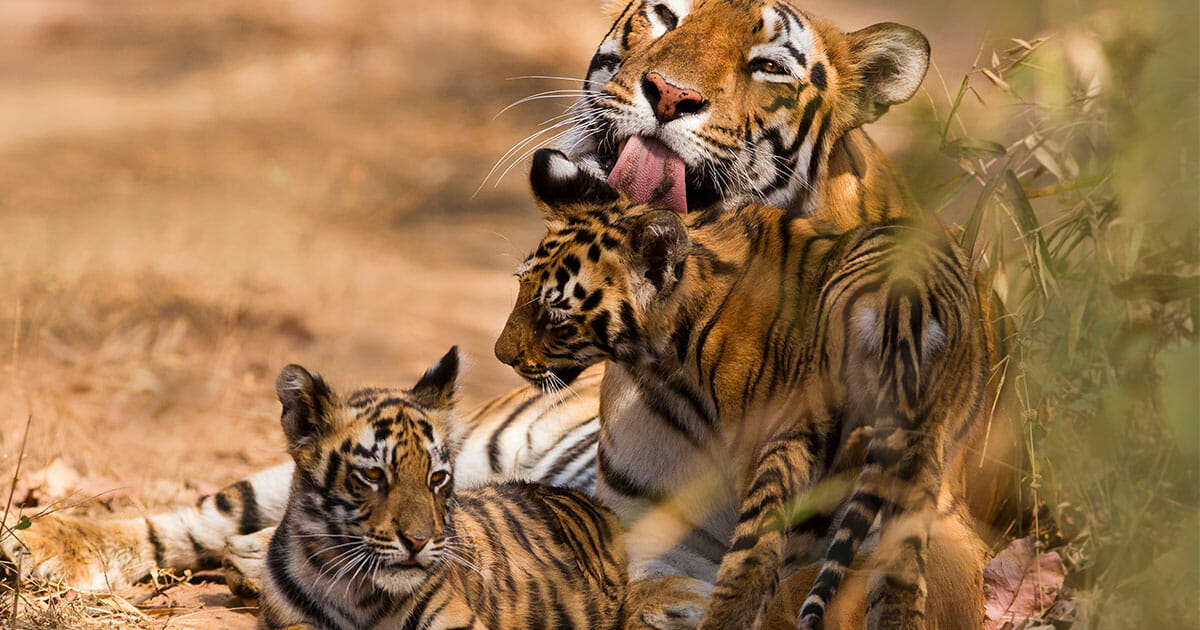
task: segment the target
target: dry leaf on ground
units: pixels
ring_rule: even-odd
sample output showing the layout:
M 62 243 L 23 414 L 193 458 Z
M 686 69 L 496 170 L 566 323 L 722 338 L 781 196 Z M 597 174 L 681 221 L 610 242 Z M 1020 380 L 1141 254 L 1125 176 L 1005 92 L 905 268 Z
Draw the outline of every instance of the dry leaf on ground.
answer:
M 1037 553 L 1034 535 L 1015 541 L 994 557 L 983 572 L 986 592 L 985 630 L 1000 630 L 1010 623 L 1019 624 L 1027 620 L 1039 619 L 1043 613 L 1053 605 L 1062 586 L 1065 572 L 1061 557 L 1055 552 Z

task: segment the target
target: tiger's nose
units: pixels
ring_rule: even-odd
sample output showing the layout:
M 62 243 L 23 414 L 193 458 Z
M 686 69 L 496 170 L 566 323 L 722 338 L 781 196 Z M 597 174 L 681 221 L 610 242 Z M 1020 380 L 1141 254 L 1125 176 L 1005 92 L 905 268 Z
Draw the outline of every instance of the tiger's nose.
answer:
M 402 534 L 401 538 L 410 553 L 414 555 L 420 552 L 430 539 L 428 538 L 416 537 L 406 534 Z
M 649 72 L 643 77 L 642 90 L 654 111 L 656 117 L 660 123 L 666 123 L 686 115 L 697 113 L 704 109 L 707 102 L 698 91 L 681 88 L 670 83 L 660 74 L 656 72 Z

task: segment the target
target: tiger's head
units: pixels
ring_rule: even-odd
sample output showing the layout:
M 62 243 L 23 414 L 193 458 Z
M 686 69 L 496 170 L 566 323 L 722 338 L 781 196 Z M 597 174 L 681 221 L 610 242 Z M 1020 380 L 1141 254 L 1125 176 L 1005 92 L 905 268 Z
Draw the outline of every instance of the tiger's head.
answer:
M 739 205 L 751 200 L 767 205 L 811 211 L 831 149 L 845 133 L 880 117 L 890 106 L 908 100 L 919 87 L 929 63 L 929 45 L 922 33 L 905 26 L 884 22 L 848 34 L 794 7 L 785 0 L 634 0 L 626 6 L 592 57 L 584 86 L 586 93 L 577 103 L 576 125 L 563 144 L 569 155 L 638 202 L 654 201 L 679 212 L 703 209 L 723 200 Z
M 684 267 L 691 245 L 683 220 L 674 212 L 633 204 L 604 181 L 580 167 L 558 150 L 542 149 L 535 154 L 531 172 L 532 188 L 547 227 L 547 234 L 516 271 L 520 284 L 515 306 L 495 346 L 496 357 L 534 385 L 565 385 L 589 366 L 606 359 L 637 361 L 648 355 L 651 336 L 644 326 L 647 311 L 671 294 L 684 274 Z
M 277 377 L 277 392 L 283 408 L 281 421 L 290 452 L 296 464 L 288 510 L 294 535 L 325 577 L 372 580 L 376 587 L 392 592 L 412 592 L 443 559 L 449 522 L 448 502 L 453 490 L 452 456 L 456 448 L 447 439 L 460 354 L 455 346 L 410 389 L 360 389 L 341 399 L 320 377 L 297 365 L 286 366 Z

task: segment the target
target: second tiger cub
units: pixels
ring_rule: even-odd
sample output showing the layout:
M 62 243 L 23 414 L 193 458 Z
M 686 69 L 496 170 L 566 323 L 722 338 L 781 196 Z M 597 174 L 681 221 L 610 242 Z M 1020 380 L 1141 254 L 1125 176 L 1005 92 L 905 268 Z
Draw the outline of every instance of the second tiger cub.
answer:
M 519 482 L 496 484 L 455 492 L 452 461 L 457 445 L 448 441 L 459 354 L 454 347 L 410 389 L 359 389 L 342 399 L 320 377 L 295 364 L 282 369 L 276 384 L 289 451 L 296 463 L 287 510 L 269 546 L 260 625 L 265 628 L 419 628 L 432 630 L 456 628 L 617 628 L 626 581 L 624 553 L 615 516 L 578 492 Z

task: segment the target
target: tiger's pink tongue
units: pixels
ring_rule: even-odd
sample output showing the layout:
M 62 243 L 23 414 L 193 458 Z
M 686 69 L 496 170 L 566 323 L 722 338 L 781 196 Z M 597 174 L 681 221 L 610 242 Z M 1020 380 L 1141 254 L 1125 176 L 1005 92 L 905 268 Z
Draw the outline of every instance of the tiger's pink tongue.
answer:
M 680 156 L 655 139 L 632 135 L 627 142 L 607 180 L 608 184 L 622 191 L 635 203 L 652 203 L 683 214 L 687 213 L 685 178 L 685 164 Z

